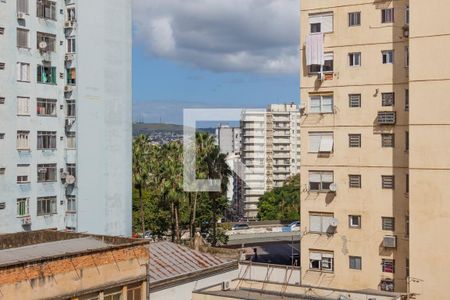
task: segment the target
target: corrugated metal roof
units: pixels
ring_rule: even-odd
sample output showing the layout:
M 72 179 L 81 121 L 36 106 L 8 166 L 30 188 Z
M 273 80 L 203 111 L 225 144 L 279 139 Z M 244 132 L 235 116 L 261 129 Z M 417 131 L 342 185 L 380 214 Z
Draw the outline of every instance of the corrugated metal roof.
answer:
M 72 254 L 88 250 L 100 249 L 111 245 L 92 237 L 87 237 L 85 238 L 77 238 L 57 241 L 26 246 L 23 247 L 0 250 L 0 267 L 2 266 L 39 259 L 68 254 Z
M 160 281 L 196 272 L 223 265 L 229 264 L 231 261 L 219 258 L 207 253 L 196 251 L 187 247 L 169 242 L 150 243 L 150 264 L 149 269 L 150 283 L 154 283 Z

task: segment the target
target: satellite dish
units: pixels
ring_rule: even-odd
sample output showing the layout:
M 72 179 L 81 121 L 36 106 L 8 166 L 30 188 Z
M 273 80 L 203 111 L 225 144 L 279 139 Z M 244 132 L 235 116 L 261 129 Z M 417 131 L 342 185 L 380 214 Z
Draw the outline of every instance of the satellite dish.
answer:
M 71 175 L 67 175 L 66 178 L 66 183 L 70 185 L 74 184 L 76 179 L 75 178 L 75 177 Z
M 337 227 L 339 223 L 337 219 L 336 218 L 332 218 L 329 223 L 330 226 L 333 227 Z
M 39 48 L 42 50 L 46 49 L 48 45 L 47 42 L 43 41 L 42 40 L 39 44 Z
M 331 183 L 329 187 L 330 191 L 332 192 L 336 192 L 337 188 L 337 187 L 336 183 Z

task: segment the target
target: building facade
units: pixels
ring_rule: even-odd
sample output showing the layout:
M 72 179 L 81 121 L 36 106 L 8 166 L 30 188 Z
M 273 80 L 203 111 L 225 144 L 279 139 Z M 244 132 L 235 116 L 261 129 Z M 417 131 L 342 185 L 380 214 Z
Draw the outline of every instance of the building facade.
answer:
M 290 177 L 299 173 L 300 167 L 300 113 L 297 105 L 293 104 L 275 104 L 268 106 L 267 110 L 245 110 L 241 118 L 242 140 L 241 160 L 246 167 L 244 171 L 243 198 L 244 218 L 252 220 L 257 219 L 259 198 L 266 192 L 276 187 L 280 187 Z
M 365 1 L 351 0 L 337 1 L 327 0 L 323 1 L 303 0 L 301 6 L 301 97 L 303 104 L 301 122 L 302 151 L 301 190 L 301 217 L 303 236 L 301 244 L 302 283 L 326 287 L 349 289 L 374 289 L 407 293 L 408 277 L 410 272 L 409 229 L 410 206 L 409 181 L 410 163 L 409 142 L 410 121 L 409 82 L 411 76 L 409 70 L 409 9 L 417 9 L 407 1 Z
M 8 0 L 0 3 L 0 115 L 0 233 L 47 228 L 52 228 L 112 235 L 131 235 L 131 2 L 123 0 L 117 1 L 111 6 L 109 1 L 67 0 Z

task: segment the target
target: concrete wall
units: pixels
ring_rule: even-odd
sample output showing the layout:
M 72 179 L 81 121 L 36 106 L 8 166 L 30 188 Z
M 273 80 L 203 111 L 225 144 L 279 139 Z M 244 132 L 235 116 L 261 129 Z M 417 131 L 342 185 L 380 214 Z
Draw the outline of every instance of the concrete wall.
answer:
M 129 236 L 131 231 L 131 101 L 131 2 L 127 0 L 116 0 L 113 5 L 107 0 L 90 1 L 86 0 L 77 0 L 78 19 L 77 38 L 79 51 L 77 55 L 79 80 L 78 89 L 77 123 L 78 137 L 78 196 L 79 200 L 78 209 L 79 213 L 78 226 L 79 231 Z
M 447 285 L 449 281 L 448 271 L 450 267 L 448 229 L 450 225 L 450 204 L 448 200 L 450 196 L 449 180 L 450 176 L 450 160 L 449 156 L 450 142 L 450 105 L 448 101 L 448 96 L 450 92 L 450 63 L 448 56 L 450 45 L 450 29 L 447 15 L 448 3 L 436 0 L 423 1 L 411 0 L 411 26 L 410 49 L 411 56 L 410 77 L 410 136 L 411 141 L 410 154 L 410 183 L 411 247 L 410 264 L 412 281 L 411 286 L 411 292 L 420 294 L 416 299 L 448 299 Z
M 170 299 L 185 300 L 191 300 L 193 296 L 192 297 L 192 292 L 196 290 L 201 289 L 218 284 L 220 284 L 225 281 L 231 281 L 237 278 L 238 270 L 233 270 L 220 274 L 214 275 L 209 277 L 188 282 L 183 284 L 171 286 L 154 292 L 150 291 L 150 299 L 155 300 L 166 300 Z
M 379 289 L 380 281 L 385 278 L 394 279 L 396 291 L 406 291 L 406 260 L 408 256 L 408 237 L 406 233 L 406 217 L 408 213 L 408 196 L 406 189 L 409 156 L 405 149 L 405 133 L 408 129 L 408 114 L 404 108 L 405 90 L 408 86 L 408 71 L 404 62 L 404 49 L 408 44 L 408 39 L 403 37 L 404 18 L 407 1 L 396 1 L 326 0 L 322 1 L 304 0 L 301 4 L 301 101 L 305 108 L 301 120 L 301 157 L 302 161 L 301 178 L 301 218 L 303 237 L 301 243 L 303 284 L 346 289 Z M 305 43 L 309 28 L 308 19 L 310 13 L 333 12 L 333 32 L 324 34 L 324 50 L 334 52 L 334 73 L 323 82 L 317 80 L 317 75 L 309 75 L 305 56 Z M 311 212 L 332 213 L 339 222 L 335 235 L 309 233 L 309 216 Z M 318 193 L 309 190 L 309 173 L 313 170 L 333 171 L 337 193 Z M 334 148 L 332 154 L 309 153 L 309 132 L 332 131 L 334 136 Z M 332 252 L 334 256 L 334 272 L 309 270 L 309 254 L 311 250 Z M 314 93 L 333 93 L 334 101 L 333 113 L 315 114 L 309 111 L 309 97 Z M 379 126 L 376 121 L 378 111 L 397 111 L 397 122 L 395 126 Z M 395 24 L 381 24 L 381 8 L 395 7 Z M 381 143 L 381 133 L 395 133 L 395 148 L 382 148 Z M 395 105 L 391 107 L 382 107 L 380 94 L 385 92 L 395 92 Z M 351 52 L 362 52 L 362 64 L 358 67 L 349 67 L 347 54 Z M 385 249 L 382 245 L 384 235 L 397 235 L 397 249 Z M 383 273 L 381 266 L 382 259 L 395 259 L 395 274 Z M 362 148 L 349 148 L 348 134 L 362 134 Z M 382 231 L 381 217 L 395 217 L 395 231 Z M 348 27 L 348 12 L 361 12 L 361 26 Z M 381 179 L 383 175 L 395 175 L 395 189 L 382 189 Z M 349 256 L 362 256 L 362 270 L 349 269 Z M 382 50 L 394 50 L 394 64 L 382 64 Z M 361 108 L 349 108 L 349 94 L 361 94 Z M 361 215 L 361 229 L 349 229 L 349 215 Z M 349 175 L 361 175 L 362 188 L 349 188 Z

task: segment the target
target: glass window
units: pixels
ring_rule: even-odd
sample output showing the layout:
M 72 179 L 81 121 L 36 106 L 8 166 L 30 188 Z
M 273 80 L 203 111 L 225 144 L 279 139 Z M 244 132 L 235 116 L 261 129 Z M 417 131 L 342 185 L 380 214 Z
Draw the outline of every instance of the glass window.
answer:
M 362 268 L 362 258 L 358 256 L 349 256 L 349 267 L 350 269 L 361 270 Z
M 349 66 L 361 66 L 361 54 L 360 52 L 356 52 L 354 53 L 350 53 L 348 54 L 349 58 Z
M 331 171 L 310 171 L 309 174 L 309 186 L 311 191 L 324 192 L 328 192 L 330 188 L 331 183 L 333 183 L 333 172 Z
M 389 273 L 395 273 L 395 260 L 391 259 L 382 259 L 382 272 Z
M 18 28 L 17 31 L 17 47 L 22 48 L 29 48 L 29 30 Z
M 352 228 L 361 228 L 361 216 L 357 215 L 349 215 L 349 227 Z
M 38 164 L 37 167 L 37 176 L 38 182 L 56 182 L 57 180 L 57 165 L 55 164 Z
M 56 148 L 56 132 L 54 131 L 49 132 L 45 131 L 38 131 L 37 136 L 37 149 L 40 150 L 55 150 Z
M 381 22 L 384 23 L 393 23 L 394 21 L 394 8 L 389 8 L 385 9 L 382 9 L 381 12 Z
M 384 50 L 386 51 L 382 51 L 382 63 L 385 64 L 393 64 L 394 62 L 394 51 L 392 50 Z
M 29 198 L 19 198 L 21 199 L 17 199 L 17 216 L 20 217 L 29 216 Z
M 314 96 L 310 96 L 310 100 L 309 105 L 310 103 L 309 112 L 312 113 L 332 113 L 334 112 L 333 107 L 333 95 L 312 95 Z
M 350 12 L 349 15 L 349 25 L 350 27 L 355 26 L 360 26 L 361 24 L 361 12 Z
M 53 197 L 43 197 L 37 198 L 37 215 L 40 216 L 54 214 L 58 213 L 57 212 L 57 197 L 55 196 Z
M 57 100 L 55 99 L 48 99 L 38 98 L 37 101 L 37 115 L 40 116 L 56 116 L 57 109 L 56 108 L 57 104 Z
M 56 84 L 57 76 L 56 71 L 56 67 L 54 67 L 47 65 L 38 65 L 37 68 L 37 81 L 38 83 L 51 84 Z
M 30 64 L 26 63 L 18 62 L 17 65 L 17 81 L 28 82 L 30 82 Z

